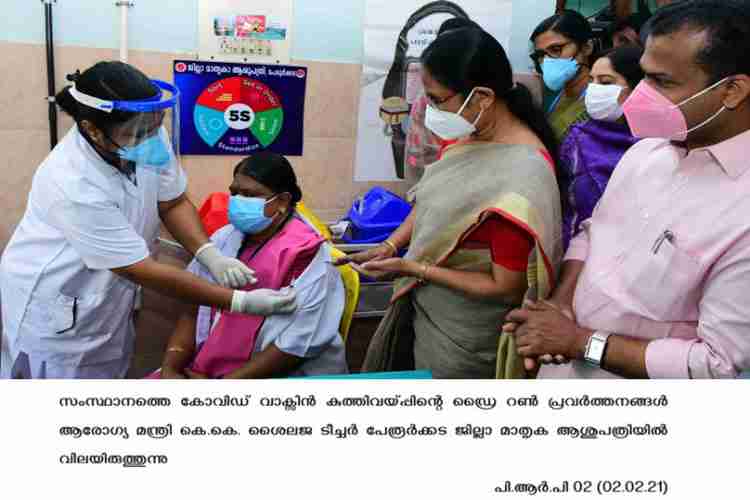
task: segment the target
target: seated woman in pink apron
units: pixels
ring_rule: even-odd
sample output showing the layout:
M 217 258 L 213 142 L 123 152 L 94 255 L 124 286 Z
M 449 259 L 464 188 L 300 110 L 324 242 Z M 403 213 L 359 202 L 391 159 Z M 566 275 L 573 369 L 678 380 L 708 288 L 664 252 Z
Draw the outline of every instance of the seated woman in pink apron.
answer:
M 295 213 L 295 205 L 303 198 L 294 171 L 286 158 L 275 153 L 261 152 L 245 159 L 235 169 L 228 212 L 230 224 L 217 231 L 211 238 L 222 253 L 252 265 L 258 281 L 245 289 L 265 288 L 282 291 L 292 286 L 297 294 L 298 309 L 293 315 L 248 316 L 208 307 L 194 307 L 183 313 L 169 342 L 160 371 L 149 378 L 262 378 L 347 373 L 344 345 L 339 334 L 339 324 L 345 306 L 345 292 L 339 272 L 331 263 L 330 249 L 324 239 Z M 211 279 L 194 261 L 187 270 L 207 279 Z

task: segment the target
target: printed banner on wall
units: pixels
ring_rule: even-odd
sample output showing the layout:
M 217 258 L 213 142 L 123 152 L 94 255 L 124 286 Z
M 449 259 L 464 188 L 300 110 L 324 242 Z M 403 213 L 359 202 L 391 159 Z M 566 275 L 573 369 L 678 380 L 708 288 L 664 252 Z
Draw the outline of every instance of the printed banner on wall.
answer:
M 292 10 L 292 0 L 255 0 L 251 2 L 240 0 L 199 0 L 199 57 L 204 60 L 282 64 L 288 64 L 290 59 Z
M 366 0 L 364 35 L 364 62 L 361 86 L 355 176 L 356 181 L 394 181 L 404 178 L 405 139 L 409 126 L 409 109 L 422 91 L 419 59 L 424 49 L 436 38 L 438 29 L 443 22 L 454 17 L 466 17 L 477 23 L 494 36 L 504 47 L 508 48 L 511 32 L 512 0 L 459 0 L 455 2 L 415 0 Z
M 174 81 L 181 94 L 180 126 L 180 150 L 182 154 L 219 155 L 246 155 L 259 150 L 267 150 L 286 155 L 301 156 L 303 152 L 303 131 L 307 68 L 292 66 L 274 66 L 188 61 L 174 61 Z

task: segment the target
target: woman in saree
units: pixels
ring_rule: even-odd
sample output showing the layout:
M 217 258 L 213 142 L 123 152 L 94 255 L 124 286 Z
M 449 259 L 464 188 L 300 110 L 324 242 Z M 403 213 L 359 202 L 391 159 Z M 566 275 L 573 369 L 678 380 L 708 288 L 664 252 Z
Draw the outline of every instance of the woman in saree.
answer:
M 405 161 L 404 169 L 407 186 L 410 188 L 420 180 L 426 167 L 441 157 L 444 149 L 456 141 L 443 141 L 426 129 L 425 124 L 425 116 L 428 103 L 428 99 L 420 89 L 419 94 L 412 105 L 406 130 Z M 438 30 L 438 36 L 448 31 L 465 27 L 479 27 L 476 23 L 466 18 L 454 17 L 443 22 Z
M 591 71 L 591 82 L 585 99 L 587 111 L 591 117 L 589 121 L 572 126 L 567 137 L 560 147 L 559 168 L 563 169 L 566 181 L 563 186 L 566 198 L 563 208 L 563 249 L 567 250 L 570 240 L 580 231 L 582 222 L 591 217 L 592 212 L 602 195 L 616 166 L 627 150 L 638 141 L 632 134 L 623 114 L 622 105 L 644 76 L 639 62 L 644 50 L 638 47 L 625 46 L 605 52 L 596 60 Z
M 409 192 L 415 206 L 406 221 L 388 240 L 374 250 L 351 256 L 343 262 L 353 262 L 366 274 L 397 277 L 392 304 L 371 342 L 363 369 L 367 371 L 430 370 L 435 378 L 463 378 L 524 377 L 523 361 L 516 358 L 511 338 L 501 336 L 498 327 L 507 312 L 527 298 L 534 300 L 545 298 L 553 282 L 560 257 L 560 197 L 554 168 L 555 140 L 542 112 L 534 107 L 529 91 L 521 85 L 514 85 L 511 66 L 500 43 L 479 28 L 463 28 L 440 35 L 422 55 L 422 80 L 430 102 L 426 114 L 426 126 L 442 140 L 459 140 L 447 149 L 442 158 L 428 167 L 421 181 Z M 404 258 L 394 258 L 400 247 L 410 247 Z
M 248 286 L 247 290 L 258 288 L 282 290 L 292 286 L 296 293 L 298 308 L 292 315 L 251 316 L 234 314 L 208 307 L 193 307 L 183 313 L 168 344 L 159 375 L 163 378 L 263 378 L 347 373 L 344 345 L 339 333 L 339 323 L 344 310 L 345 294 L 339 271 L 333 266 L 328 243 L 295 212 L 295 206 L 303 197 L 293 170 L 287 159 L 275 153 L 261 152 L 243 160 L 235 169 L 228 212 L 230 224 L 214 233 L 212 240 L 222 253 L 252 264 L 256 272 L 257 283 Z M 193 261 L 188 270 L 210 279 L 198 264 Z

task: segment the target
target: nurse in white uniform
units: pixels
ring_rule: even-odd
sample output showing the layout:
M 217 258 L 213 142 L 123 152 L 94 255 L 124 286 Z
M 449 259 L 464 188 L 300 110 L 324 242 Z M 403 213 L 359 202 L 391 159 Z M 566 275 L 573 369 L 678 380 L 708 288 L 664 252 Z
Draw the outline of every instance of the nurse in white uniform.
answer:
M 133 67 L 120 62 L 103 62 L 68 78 L 74 82 L 56 97 L 59 106 L 77 122 L 36 171 L 25 213 L 0 259 L 0 287 L 3 327 L 0 363 L 0 378 L 123 378 L 127 372 L 134 349 L 133 312 L 137 304 L 141 285 L 189 303 L 213 306 L 235 312 L 260 315 L 288 314 L 296 308 L 294 293 L 266 290 L 236 291 L 255 281 L 253 272 L 236 259 L 223 256 L 207 238 L 195 208 L 185 195 L 186 179 L 177 154 L 177 127 L 167 131 L 179 118 L 177 90 L 168 83 L 150 79 Z M 150 256 L 156 243 L 161 222 L 208 272 L 218 286 L 178 268 L 158 263 Z

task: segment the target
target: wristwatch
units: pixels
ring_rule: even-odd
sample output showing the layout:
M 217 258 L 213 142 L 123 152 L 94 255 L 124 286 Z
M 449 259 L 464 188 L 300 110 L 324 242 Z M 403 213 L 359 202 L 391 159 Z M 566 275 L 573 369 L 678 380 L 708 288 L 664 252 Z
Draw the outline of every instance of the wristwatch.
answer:
M 594 367 L 600 368 L 606 352 L 608 339 L 611 334 L 607 332 L 596 331 L 592 334 L 587 343 L 584 358 L 586 363 Z

